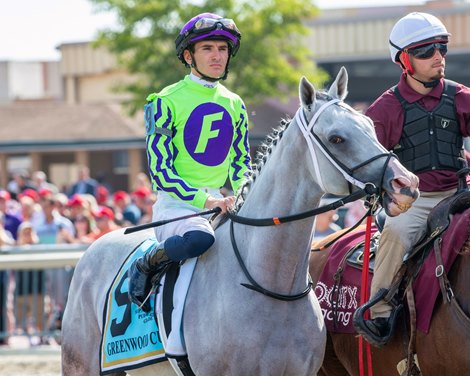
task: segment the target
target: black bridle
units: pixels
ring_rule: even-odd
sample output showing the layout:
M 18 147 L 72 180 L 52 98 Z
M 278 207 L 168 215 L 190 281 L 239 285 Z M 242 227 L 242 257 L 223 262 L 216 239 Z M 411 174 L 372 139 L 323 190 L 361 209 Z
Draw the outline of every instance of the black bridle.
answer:
M 283 217 L 279 217 L 259 219 L 243 217 L 228 211 L 227 215 L 230 220 L 230 238 L 235 255 L 242 270 L 250 284 L 244 283 L 240 284 L 247 288 L 258 292 L 275 299 L 285 301 L 293 301 L 305 297 L 311 291 L 313 284 L 309 274 L 309 281 L 307 286 L 301 293 L 289 295 L 273 292 L 263 287 L 258 283 L 254 279 L 249 272 L 242 258 L 236 242 L 234 231 L 234 222 L 252 226 L 272 226 L 299 220 L 314 216 L 337 208 L 366 196 L 374 195 L 378 190 L 373 184 L 367 183 L 365 189 L 361 189 L 349 195 L 330 204 L 311 210 L 297 214 Z
M 318 118 L 319 114 L 328 106 L 340 102 L 339 100 L 330 100 L 319 109 L 308 125 L 302 124 L 304 128 L 309 130 L 309 133 L 321 150 L 327 157 L 343 174 L 349 182 L 358 180 L 354 178 L 354 172 L 380 158 L 386 158 L 381 174 L 380 181 L 380 186 L 377 188 L 373 183 L 362 183 L 363 187 L 347 196 L 330 204 L 300 213 L 283 217 L 261 218 L 262 219 L 244 217 L 230 212 L 227 214 L 230 220 L 230 236 L 233 249 L 240 266 L 250 284 L 245 283 L 241 283 L 242 286 L 258 292 L 275 299 L 285 301 L 292 301 L 297 300 L 306 296 L 310 293 L 313 284 L 309 274 L 309 281 L 307 286 L 301 293 L 290 295 L 273 292 L 263 287 L 258 283 L 254 279 L 249 272 L 242 258 L 237 245 L 234 232 L 234 222 L 250 226 L 272 226 L 303 219 L 317 215 L 337 208 L 366 196 L 382 196 L 382 188 L 386 169 L 391 158 L 397 156 L 390 152 L 378 154 L 352 168 L 349 168 L 331 153 L 312 130 L 313 124 Z M 306 123 L 306 115 L 299 109 L 296 115 L 297 120 Z M 309 141 L 302 127 L 301 129 L 308 144 Z

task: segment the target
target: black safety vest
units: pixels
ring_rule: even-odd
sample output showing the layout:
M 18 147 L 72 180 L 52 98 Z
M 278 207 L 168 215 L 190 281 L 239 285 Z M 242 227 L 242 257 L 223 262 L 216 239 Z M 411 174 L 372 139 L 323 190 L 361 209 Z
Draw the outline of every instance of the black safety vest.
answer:
M 463 140 L 454 105 L 454 99 L 456 91 L 456 83 L 449 80 L 444 80 L 444 89 L 439 103 L 434 110 L 428 111 L 417 103 L 408 103 L 399 92 L 396 85 L 393 89 L 394 93 L 400 102 L 404 110 L 404 122 L 402 135 L 399 142 L 393 150 L 401 162 L 406 168 L 414 173 L 418 173 L 433 170 L 460 170 L 463 166 Z

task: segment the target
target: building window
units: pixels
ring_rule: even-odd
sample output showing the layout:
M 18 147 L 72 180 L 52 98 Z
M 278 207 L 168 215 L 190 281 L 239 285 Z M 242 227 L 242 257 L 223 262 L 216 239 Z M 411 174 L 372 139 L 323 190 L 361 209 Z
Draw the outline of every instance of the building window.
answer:
M 32 161 L 30 156 L 28 155 L 18 155 L 16 156 L 9 156 L 7 160 L 7 170 L 11 173 L 21 171 L 30 171 L 32 167 Z
M 129 163 L 128 152 L 126 151 L 116 151 L 114 152 L 113 153 L 113 170 L 114 174 L 127 174 L 129 169 Z

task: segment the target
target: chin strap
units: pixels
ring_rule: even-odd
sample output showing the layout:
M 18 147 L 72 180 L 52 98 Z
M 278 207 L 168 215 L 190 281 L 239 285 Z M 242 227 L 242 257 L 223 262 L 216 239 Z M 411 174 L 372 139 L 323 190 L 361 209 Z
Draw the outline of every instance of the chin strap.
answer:
M 430 82 L 425 82 L 418 79 L 413 76 L 414 75 L 409 74 L 410 77 L 414 79 L 414 80 L 419 82 L 426 88 L 433 88 L 437 86 L 439 84 L 440 80 L 434 80 Z
M 426 88 L 432 88 L 436 87 L 439 83 L 441 79 L 430 81 L 432 82 L 425 82 L 416 78 L 413 76 L 414 72 L 408 53 L 404 51 L 402 51 L 402 57 L 403 61 L 404 62 L 400 61 L 399 62 L 404 72 L 408 75 L 413 79 L 420 83 Z

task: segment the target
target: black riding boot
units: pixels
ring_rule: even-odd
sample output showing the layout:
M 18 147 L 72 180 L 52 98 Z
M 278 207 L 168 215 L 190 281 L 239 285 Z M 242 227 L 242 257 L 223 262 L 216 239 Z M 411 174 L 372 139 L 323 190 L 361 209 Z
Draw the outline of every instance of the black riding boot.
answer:
M 149 312 L 151 308 L 148 298 L 151 292 L 153 286 L 157 285 L 169 265 L 172 261 L 168 257 L 163 247 L 163 242 L 162 242 L 133 262 L 128 271 L 129 283 L 129 291 L 128 293 L 130 301 L 142 308 L 145 312 Z

